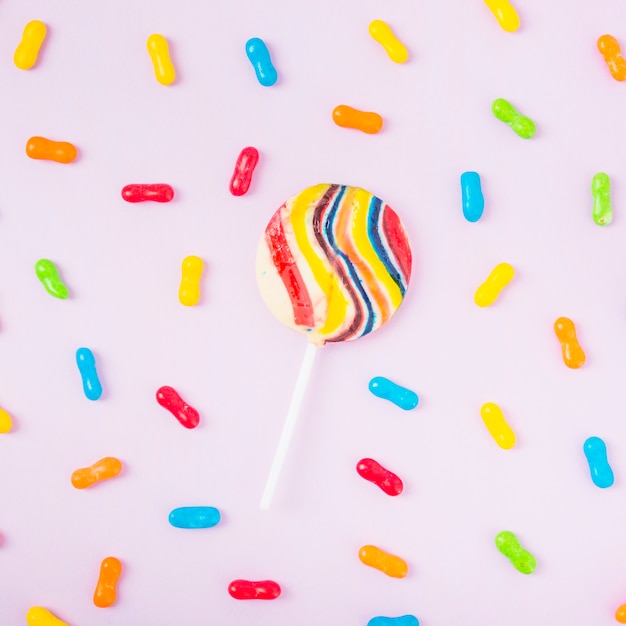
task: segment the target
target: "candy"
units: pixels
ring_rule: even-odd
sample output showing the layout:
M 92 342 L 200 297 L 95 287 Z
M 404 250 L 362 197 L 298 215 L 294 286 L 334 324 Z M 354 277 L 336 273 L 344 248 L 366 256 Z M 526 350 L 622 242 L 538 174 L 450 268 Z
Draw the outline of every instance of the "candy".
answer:
M 534 123 L 531 119 L 520 114 L 507 100 L 501 99 L 496 99 L 492 105 L 492 112 L 496 118 L 510 126 L 515 133 L 519 136 L 526 139 L 533 137 L 536 131 L 536 127 Z
M 203 270 L 203 260 L 196 256 L 186 256 L 182 263 L 182 275 L 179 290 L 179 299 L 180 303 L 186 306 L 194 306 L 199 302 L 200 296 L 200 281 Z
M 9 413 L 5 409 L 0 408 L 0 434 L 5 434 L 11 431 L 12 425 L 12 419 Z
M 235 196 L 240 196 L 246 194 L 250 186 L 252 180 L 252 176 L 259 159 L 259 154 L 256 148 L 252 147 L 245 147 L 241 152 L 237 159 L 229 187 L 231 194 Z
M 483 405 L 480 410 L 481 416 L 487 429 L 497 444 L 504 449 L 509 449 L 513 448 L 516 442 L 515 434 L 506 421 L 502 411 L 499 406 L 492 402 L 488 402 Z
M 556 335 L 561 344 L 563 361 L 567 367 L 574 369 L 580 368 L 585 363 L 586 357 L 584 352 L 578 341 L 574 323 L 571 319 L 564 317 L 560 317 L 555 321 L 554 328 Z
M 617 622 L 622 624 L 626 624 L 626 604 L 622 604 L 616 611 L 615 616 Z
M 606 34 L 599 37 L 597 43 L 598 51 L 602 54 L 612 76 L 615 80 L 620 81 L 626 80 L 626 61 L 623 56 L 618 41 L 611 35 Z
M 502 29 L 508 32 L 513 32 L 517 31 L 520 25 L 520 19 L 515 9 L 508 0 L 484 0 L 486 4 L 495 16 Z
M 170 57 L 168 43 L 165 37 L 159 34 L 151 34 L 147 40 L 147 48 L 153 64 L 156 79 L 161 85 L 168 86 L 174 82 L 176 77 L 175 69 Z
M 472 171 L 462 173 L 460 179 L 462 194 L 462 200 L 463 214 L 466 220 L 470 222 L 477 222 L 482 216 L 484 208 L 484 199 L 481 187 L 480 175 Z
M 105 608 L 110 607 L 116 602 L 117 592 L 117 583 L 122 571 L 122 564 L 116 557 L 108 557 L 103 560 L 101 564 L 99 577 L 94 594 L 93 601 L 96 607 Z
M 487 307 L 494 303 L 500 294 L 503 288 L 510 283 L 514 276 L 514 269 L 509 263 L 500 263 L 491 272 L 485 282 L 480 285 L 476 291 L 474 296 L 474 300 L 477 305 L 481 307 Z
M 356 470 L 360 476 L 376 485 L 388 495 L 393 496 L 399 495 L 403 490 L 403 484 L 401 479 L 395 474 L 385 468 L 372 458 L 364 458 L 357 463 Z
M 68 626 L 68 624 L 58 618 L 48 610 L 42 607 L 35 606 L 30 608 L 27 613 L 26 618 L 28 626 Z
M 590 437 L 584 443 L 583 448 L 589 467 L 591 478 L 594 484 L 600 488 L 607 488 L 613 485 L 614 481 L 614 475 L 611 467 L 608 461 L 607 451 L 605 442 L 600 437 Z
M 229 594 L 234 598 L 240 600 L 273 600 L 279 597 L 281 593 L 281 589 L 278 583 L 272 580 L 252 581 L 239 579 L 231 582 L 228 588 Z
M 524 574 L 530 574 L 536 569 L 536 561 L 534 556 L 529 552 L 523 549 L 518 539 L 515 534 L 509 531 L 502 531 L 496 536 L 495 540 L 496 546 L 501 553 L 507 557 L 516 570 Z
M 102 387 L 98 375 L 96 367 L 94 353 L 89 349 L 81 346 L 76 353 L 76 360 L 82 380 L 83 388 L 86 397 L 90 400 L 94 401 L 99 399 L 102 394 Z
M 415 616 L 411 615 L 403 615 L 405 616 L 393 617 L 376 616 L 368 621 L 367 626 L 419 626 L 419 621 Z
M 402 558 L 388 553 L 373 545 L 364 545 L 359 552 L 359 558 L 361 562 L 382 572 L 391 577 L 398 578 L 404 578 L 408 572 L 408 565 Z
M 57 269 L 54 263 L 47 259 L 40 259 L 35 266 L 35 271 L 37 276 L 49 294 L 60 299 L 67 299 L 69 294 L 68 289 L 60 277 Z
M 121 194 L 123 199 L 128 202 L 135 203 L 145 201 L 151 201 L 163 203 L 172 201 L 174 194 L 174 189 L 168 184 L 130 184 L 123 187 Z
M 29 158 L 40 160 L 49 160 L 65 164 L 69 163 L 75 160 L 77 153 L 76 147 L 72 144 L 68 142 L 58 142 L 43 137 L 33 136 L 28 141 L 26 145 L 26 153 Z
M 271 86 L 276 83 L 278 76 L 277 72 L 272 62 L 268 48 L 262 39 L 258 38 L 252 38 L 247 41 L 245 46 L 247 56 L 251 63 L 255 71 L 258 82 L 263 86 Z
M 369 383 L 369 389 L 371 393 L 380 398 L 388 400 L 399 407 L 405 410 L 409 410 L 413 409 L 418 405 L 419 399 L 416 393 L 407 388 L 401 386 L 384 377 L 373 377 Z
M 383 119 L 378 113 L 372 112 L 365 112 L 346 105 L 340 105 L 334 108 L 332 115 L 334 123 L 341 127 L 360 130 L 365 133 L 372 134 L 376 134 L 382 129 L 383 123 Z
M 387 23 L 381 20 L 373 20 L 369 26 L 369 32 L 373 39 L 382 45 L 391 60 L 396 63 L 405 63 L 408 59 L 408 51 L 395 35 Z
M 593 204 L 592 217 L 595 223 L 600 226 L 608 225 L 612 220 L 612 208 L 610 196 L 610 178 L 606 173 L 600 172 L 593 177 L 591 187 L 593 199 Z
M 156 393 L 156 398 L 158 403 L 172 413 L 184 428 L 192 429 L 198 426 L 200 417 L 198 411 L 186 403 L 181 397 L 175 389 L 169 386 L 161 386 Z
M 219 510 L 217 508 L 209 506 L 197 506 L 193 507 L 180 507 L 172 510 L 169 515 L 169 523 L 173 526 L 178 528 L 193 529 L 209 528 L 218 524 L 221 518 Z
M 101 481 L 113 478 L 119 475 L 122 469 L 122 464 L 119 459 L 112 457 L 104 457 L 88 467 L 81 468 L 73 472 L 71 479 L 72 485 L 77 489 L 85 489 Z
M 14 54 L 14 62 L 18 69 L 29 70 L 36 64 L 40 49 L 45 39 L 47 30 L 45 24 L 38 20 L 34 20 L 27 23 L 24 29 L 21 41 Z

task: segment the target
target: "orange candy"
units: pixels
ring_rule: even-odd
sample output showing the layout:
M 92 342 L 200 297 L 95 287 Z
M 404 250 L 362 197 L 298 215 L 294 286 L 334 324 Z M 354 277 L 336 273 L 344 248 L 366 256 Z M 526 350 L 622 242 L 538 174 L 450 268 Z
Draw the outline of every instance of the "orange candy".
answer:
M 615 616 L 616 621 L 621 624 L 626 624 L 626 604 L 622 604 L 617 610 Z
M 91 486 L 97 482 L 115 477 L 122 471 L 122 464 L 117 458 L 111 457 L 106 457 L 101 459 L 89 467 L 79 469 L 73 472 L 71 479 L 72 485 L 78 489 L 83 489 Z
M 606 34 L 600 37 L 597 42 L 598 49 L 604 58 L 611 74 L 615 80 L 620 81 L 626 80 L 626 61 L 622 55 L 619 43 L 613 36 Z
M 338 105 L 333 111 L 333 120 L 337 125 L 342 127 L 356 129 L 369 134 L 377 134 L 382 128 L 383 124 L 383 120 L 381 116 L 374 112 L 366 112 L 355 109 L 346 105 Z
M 573 321 L 565 317 L 559 317 L 554 324 L 554 329 L 557 337 L 561 343 L 563 359 L 566 366 L 573 369 L 580 368 L 585 362 L 586 357 L 584 352 L 578 341 L 576 333 L 576 329 Z
M 122 564 L 116 557 L 107 557 L 102 562 L 100 568 L 100 573 L 94 594 L 93 601 L 96 607 L 105 608 L 110 607 L 115 603 L 117 595 L 117 583 L 122 571 Z
M 35 136 L 29 139 L 26 145 L 26 155 L 33 159 L 44 160 L 50 160 L 65 164 L 73 162 L 77 155 L 77 151 L 75 146 L 68 142 L 58 142 L 43 137 Z
M 397 556 L 389 554 L 377 547 L 372 545 L 366 545 L 361 548 L 359 552 L 359 558 L 364 564 L 379 570 L 391 577 L 398 578 L 404 578 L 408 572 L 408 565 L 403 559 Z

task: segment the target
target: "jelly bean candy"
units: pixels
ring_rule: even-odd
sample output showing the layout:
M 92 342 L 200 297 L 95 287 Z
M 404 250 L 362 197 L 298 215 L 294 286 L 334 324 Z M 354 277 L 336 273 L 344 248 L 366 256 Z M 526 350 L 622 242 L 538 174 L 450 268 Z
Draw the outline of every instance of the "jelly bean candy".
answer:
M 29 70 L 36 64 L 40 49 L 45 39 L 47 31 L 45 24 L 38 20 L 34 20 L 27 23 L 24 29 L 21 41 L 14 54 L 14 62 L 18 69 Z
M 621 624 L 626 624 L 626 604 L 622 604 L 616 611 L 615 616 L 616 621 Z
M 394 62 L 399 64 L 404 63 L 408 60 L 408 51 L 404 45 L 395 35 L 387 23 L 381 20 L 373 20 L 369 26 L 369 32 L 373 39 L 382 45 L 390 59 Z
M 60 163 L 67 164 L 75 160 L 77 153 L 76 147 L 72 144 L 68 142 L 59 142 L 38 136 L 33 136 L 28 141 L 26 145 L 26 153 L 29 158 L 40 160 L 50 160 Z
M 408 572 L 408 565 L 402 558 L 385 552 L 376 546 L 370 545 L 366 545 L 361 548 L 359 552 L 359 558 L 361 562 L 382 572 L 391 577 L 398 578 L 404 578 Z
M 593 199 L 593 204 L 592 217 L 595 223 L 600 226 L 608 225 L 612 220 L 612 208 L 610 194 L 610 178 L 606 173 L 600 172 L 593 177 L 591 187 Z
M 563 361 L 567 367 L 574 369 L 580 368 L 585 363 L 586 357 L 584 352 L 578 341 L 574 323 L 571 319 L 564 317 L 560 317 L 555 321 L 554 328 L 556 335 L 561 344 Z
M 590 437 L 584 443 L 583 450 L 588 462 L 591 478 L 594 484 L 600 488 L 607 488 L 613 485 L 614 481 L 614 475 L 611 467 L 608 461 L 607 451 L 605 442 L 600 437 Z
M 123 187 L 121 194 L 123 199 L 130 203 L 134 203 L 146 201 L 150 201 L 164 203 L 172 201 L 174 194 L 173 188 L 168 184 L 130 184 Z
M 460 178 L 462 194 L 462 200 L 463 214 L 466 220 L 470 222 L 477 222 L 482 216 L 484 208 L 484 199 L 481 187 L 480 175 L 475 172 L 469 171 L 463 173 Z
M 105 608 L 110 607 L 116 602 L 117 594 L 117 584 L 122 571 L 122 564 L 116 557 L 106 557 L 101 564 L 99 577 L 94 594 L 93 601 L 96 607 Z
M 368 458 L 364 458 L 359 461 L 356 467 L 357 471 L 360 476 L 376 485 L 388 495 L 392 496 L 396 496 L 402 493 L 403 487 L 402 480 L 395 474 L 386 469 L 375 460 Z
M 252 176 L 259 159 L 259 154 L 256 148 L 252 147 L 246 147 L 241 152 L 236 162 L 235 168 L 230 183 L 229 188 L 232 195 L 239 196 L 246 194 L 250 186 L 252 180 Z
M 251 581 L 239 579 L 231 582 L 228 588 L 229 594 L 234 598 L 240 600 L 273 600 L 279 597 L 281 593 L 281 588 L 277 582 L 271 580 L 257 581 Z
M 116 457 L 106 457 L 99 460 L 89 467 L 81 468 L 73 472 L 71 479 L 72 485 L 77 489 L 85 489 L 101 481 L 110 479 L 119 475 L 122 470 L 122 463 Z
M 477 305 L 481 307 L 487 307 L 494 303 L 500 294 L 503 288 L 510 283 L 514 276 L 514 269 L 509 263 L 500 263 L 491 272 L 485 282 L 480 285 L 476 291 L 474 296 L 474 300 Z
M 168 386 L 162 386 L 157 390 L 156 397 L 158 403 L 172 413 L 180 423 L 180 424 L 189 429 L 194 428 L 198 426 L 200 417 L 198 411 L 186 403 L 181 397 L 176 390 Z
M 9 413 L 5 409 L 0 408 L 0 434 L 5 434 L 11 431 L 12 425 L 12 419 Z
M 175 69 L 170 57 L 168 43 L 166 38 L 159 34 L 151 34 L 147 40 L 147 48 L 153 64 L 156 79 L 161 85 L 168 86 L 174 82 L 176 77 Z
M 516 570 L 524 574 L 530 574 L 536 569 L 536 561 L 534 556 L 529 552 L 523 549 L 515 534 L 509 531 L 502 531 L 496 536 L 495 541 L 497 547 L 500 552 L 508 558 Z
M 28 626 L 68 626 L 68 624 L 58 618 L 48 610 L 42 607 L 35 606 L 30 608 L 27 613 L 26 618 Z
M 481 416 L 487 429 L 497 444 L 504 449 L 509 449 L 513 448 L 516 442 L 515 434 L 506 421 L 502 411 L 499 406 L 494 403 L 488 402 L 483 405 L 480 410 Z
M 519 136 L 526 139 L 532 138 L 535 134 L 537 128 L 531 119 L 520 114 L 507 100 L 501 99 L 496 99 L 492 105 L 492 112 L 496 118 L 510 126 L 515 133 Z
M 383 377 L 373 377 L 369 383 L 369 389 L 371 393 L 380 398 L 388 400 L 399 407 L 405 410 L 409 410 L 413 409 L 418 405 L 419 399 L 416 393 L 407 388 L 399 386 L 388 379 Z
M 179 290 L 179 299 L 180 303 L 186 306 L 194 306 L 199 302 L 200 296 L 200 281 L 203 270 L 203 260 L 196 256 L 186 256 L 182 263 L 182 275 Z
M 247 56 L 253 66 L 258 82 L 263 86 L 271 86 L 275 84 L 278 78 L 277 72 L 272 62 L 269 51 L 264 41 L 259 38 L 252 38 L 247 41 L 245 46 Z
M 376 616 L 368 621 L 367 626 L 419 626 L 419 621 L 415 616 L 411 615 L 403 615 L 405 616 L 393 617 Z
M 76 353 L 76 360 L 82 379 L 83 389 L 86 397 L 90 400 L 94 401 L 99 399 L 102 394 L 102 387 L 98 375 L 96 367 L 94 353 L 89 349 L 81 346 Z
M 613 78 L 618 81 L 622 81 L 626 80 L 626 61 L 623 56 L 618 41 L 611 35 L 605 34 L 598 38 L 597 46 L 605 61 Z
M 365 112 L 346 105 L 340 105 L 334 108 L 332 115 L 335 124 L 341 127 L 360 130 L 365 133 L 372 134 L 379 133 L 383 125 L 383 120 L 381 116 L 374 112 Z
M 42 283 L 48 293 L 53 296 L 60 299 L 67 299 L 69 294 L 68 289 L 61 279 L 54 263 L 47 259 L 40 259 L 35 266 L 35 271 L 37 276 Z
M 484 0 L 486 4 L 495 16 L 502 29 L 508 32 L 513 32 L 517 31 L 520 25 L 520 19 L 515 9 L 508 0 Z
M 169 523 L 173 526 L 178 528 L 193 529 L 200 529 L 213 527 L 219 523 L 221 518 L 220 512 L 217 508 L 209 506 L 196 506 L 194 507 L 181 507 L 172 510 L 169 515 Z

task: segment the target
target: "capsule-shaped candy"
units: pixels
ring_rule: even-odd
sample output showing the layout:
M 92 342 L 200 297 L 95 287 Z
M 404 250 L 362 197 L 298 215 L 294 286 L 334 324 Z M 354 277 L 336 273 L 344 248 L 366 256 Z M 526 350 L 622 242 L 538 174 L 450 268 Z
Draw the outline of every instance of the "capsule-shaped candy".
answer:
M 520 19 L 513 5 L 507 0 L 484 0 L 486 4 L 493 13 L 502 29 L 508 32 L 513 32 L 517 31 L 520 25 Z
M 622 81 L 626 80 L 626 61 L 623 56 L 618 41 L 611 35 L 606 34 L 599 37 L 597 44 L 598 49 L 605 61 L 613 78 L 618 81 Z
M 169 386 L 161 386 L 156 393 L 156 398 L 158 403 L 172 413 L 184 428 L 192 429 L 198 426 L 200 417 L 198 411 L 194 408 L 186 403 L 175 389 Z
M 101 562 L 99 577 L 94 594 L 93 601 L 96 607 L 105 608 L 112 606 L 116 602 L 117 594 L 117 586 L 119 578 L 122 572 L 122 563 L 115 557 L 107 557 Z
M 413 615 L 402 615 L 404 616 L 392 617 L 377 616 L 368 621 L 367 626 L 419 626 L 419 620 Z
M 369 383 L 369 389 L 371 393 L 380 398 L 388 400 L 397 406 L 405 410 L 409 410 L 413 409 L 418 405 L 419 399 L 416 393 L 409 389 L 401 386 L 384 377 L 379 376 L 371 379 Z
M 535 135 L 536 129 L 535 123 L 529 118 L 519 113 L 511 103 L 504 99 L 499 98 L 492 103 L 492 112 L 496 118 L 510 126 L 513 131 L 519 136 L 525 139 L 531 138 Z
M 123 187 L 121 194 L 123 199 L 128 202 L 133 203 L 148 201 L 163 203 L 172 201 L 174 194 L 173 188 L 168 184 L 130 184 Z
M 10 414 L 4 409 L 0 408 L 0 434 L 5 434 L 11 431 L 12 425 L 12 419 Z
M 21 41 L 14 53 L 14 62 L 17 68 L 24 70 L 29 70 L 36 64 L 39 53 L 46 36 L 47 30 L 46 25 L 42 22 L 38 20 L 32 20 L 25 25 Z
M 368 134 L 376 134 L 382 129 L 383 123 L 383 119 L 378 113 L 372 112 L 367 112 L 356 109 L 346 105 L 338 105 L 333 111 L 332 115 L 334 123 L 341 127 L 359 130 Z
M 196 256 L 186 256 L 182 263 L 182 272 L 181 281 L 179 289 L 179 302 L 185 306 L 194 306 L 199 302 L 200 296 L 200 282 L 203 270 L 203 260 Z
M 502 531 L 496 536 L 495 540 L 496 546 L 501 553 L 507 557 L 516 570 L 524 574 L 530 574 L 536 569 L 536 559 L 532 554 L 523 548 L 515 534 L 509 531 Z
M 359 558 L 361 562 L 382 572 L 391 577 L 398 578 L 404 578 L 408 572 L 408 565 L 402 558 L 388 553 L 373 545 L 364 545 L 359 552 Z
M 381 44 L 389 57 L 392 61 L 399 64 L 404 63 L 408 60 L 409 54 L 407 49 L 404 45 L 395 35 L 388 24 L 381 20 L 374 20 L 369 25 L 369 32 L 374 40 Z
M 399 495 L 403 490 L 403 484 L 401 479 L 395 474 L 385 468 L 372 458 L 364 458 L 359 461 L 356 466 L 357 472 L 361 477 L 375 484 L 388 495 L 393 496 Z
M 557 338 L 561 344 L 563 361 L 567 367 L 574 369 L 578 369 L 585 363 L 586 357 L 585 353 L 580 345 L 577 337 L 575 324 L 571 319 L 564 317 L 560 317 L 555 321 L 554 328 Z
M 36 606 L 30 608 L 27 613 L 26 618 L 28 626 L 68 626 L 68 624 L 55 616 L 52 612 L 42 607 Z
M 481 307 L 487 307 L 494 303 L 504 288 L 510 283 L 514 276 L 514 269 L 509 263 L 500 263 L 494 268 L 485 281 L 478 288 L 475 293 L 474 298 L 475 303 Z
M 592 217 L 595 223 L 600 226 L 608 225 L 612 220 L 612 207 L 610 195 L 610 178 L 606 173 L 600 172 L 593 177 L 591 187 L 593 199 L 593 204 Z
M 476 222 L 481 218 L 484 210 L 484 197 L 482 192 L 480 176 L 477 172 L 469 171 L 461 174 L 460 181 L 461 185 L 463 214 L 466 220 L 470 222 Z
M 252 179 L 253 172 L 257 165 L 259 158 L 259 154 L 257 149 L 253 147 L 245 147 L 238 156 L 230 183 L 229 188 L 232 195 L 239 196 L 246 194 L 249 189 Z
M 67 164 L 75 160 L 77 153 L 76 147 L 72 143 L 55 141 L 39 136 L 33 136 L 27 141 L 26 148 L 26 153 L 28 157 L 38 160 L 50 160 L 60 163 Z
M 598 488 L 607 488 L 613 485 L 614 481 L 614 474 L 608 460 L 607 450 L 605 442 L 600 437 L 590 437 L 584 443 L 583 449 L 588 463 L 592 481 Z
M 67 299 L 69 294 L 68 288 L 63 282 L 54 263 L 47 259 L 39 259 L 35 265 L 35 271 L 37 276 L 48 293 L 54 297 L 61 299 Z
M 99 399 L 102 394 L 102 386 L 99 379 L 96 366 L 94 353 L 89 348 L 81 347 L 76 351 L 76 360 L 82 380 L 83 388 L 85 395 L 88 399 L 94 401 Z
M 508 424 L 500 407 L 496 403 L 488 402 L 481 407 L 480 412 L 483 421 L 487 429 L 497 444 L 504 449 L 509 449 L 513 448 L 516 442 L 515 434 Z
M 169 46 L 166 38 L 160 34 L 151 34 L 147 40 L 147 48 L 152 61 L 156 79 L 161 85 L 168 86 L 174 82 L 176 77 L 176 72 L 169 53 Z
M 276 69 L 272 62 L 270 53 L 264 41 L 259 38 L 251 38 L 246 43 L 245 47 L 247 56 L 253 67 L 258 81 L 263 86 L 272 86 L 277 82 L 278 76 Z
M 621 604 L 616 611 L 615 616 L 616 621 L 621 624 L 626 624 L 626 604 Z
M 221 518 L 220 512 L 217 508 L 209 506 L 193 506 L 189 507 L 180 507 L 172 510 L 169 515 L 169 522 L 173 527 L 188 529 L 199 529 L 210 528 L 218 524 Z
M 122 470 L 122 464 L 120 460 L 114 457 L 104 457 L 88 467 L 81 468 L 73 472 L 71 479 L 72 485 L 77 489 L 84 489 L 90 487 L 99 482 L 113 478 L 119 475 Z
M 240 600 L 273 600 L 279 597 L 281 593 L 281 588 L 279 584 L 273 580 L 253 581 L 238 579 L 231 582 L 228 587 L 228 593 L 234 598 Z

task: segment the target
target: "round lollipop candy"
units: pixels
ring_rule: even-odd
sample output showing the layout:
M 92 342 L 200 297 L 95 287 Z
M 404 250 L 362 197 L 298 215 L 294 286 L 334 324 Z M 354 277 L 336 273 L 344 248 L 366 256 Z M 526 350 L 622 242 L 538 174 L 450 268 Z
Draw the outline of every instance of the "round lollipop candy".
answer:
M 351 341 L 378 329 L 390 319 L 402 302 L 410 281 L 412 258 L 410 245 L 404 228 L 398 216 L 384 201 L 363 189 L 344 185 L 320 184 L 306 189 L 284 203 L 272 217 L 258 246 L 256 265 L 257 281 L 265 303 L 277 319 L 286 325 L 305 334 L 310 342 L 302 364 L 283 430 L 261 502 L 261 509 L 269 507 L 300 407 L 317 348 L 329 342 Z

